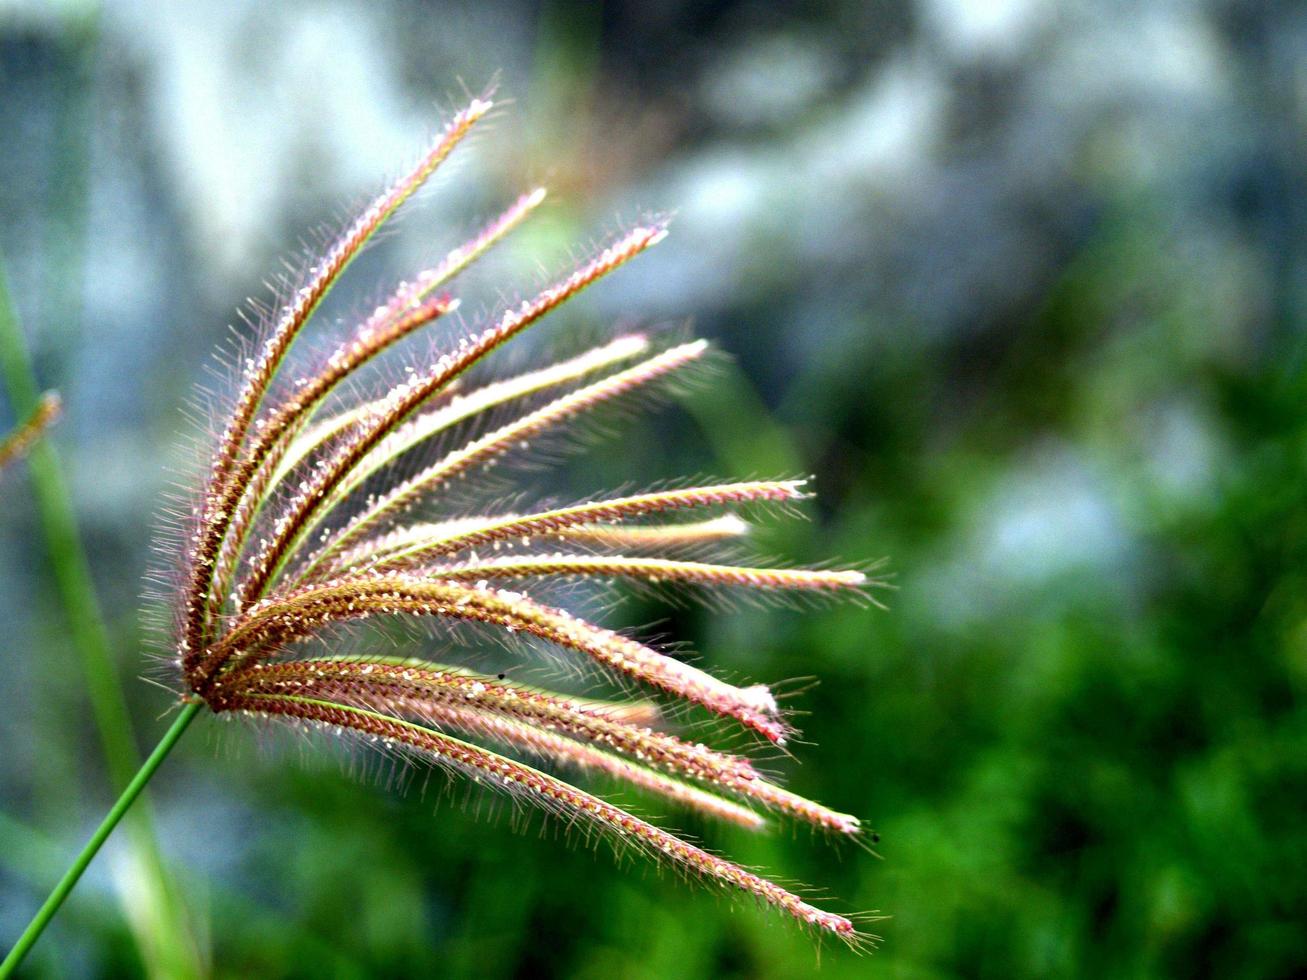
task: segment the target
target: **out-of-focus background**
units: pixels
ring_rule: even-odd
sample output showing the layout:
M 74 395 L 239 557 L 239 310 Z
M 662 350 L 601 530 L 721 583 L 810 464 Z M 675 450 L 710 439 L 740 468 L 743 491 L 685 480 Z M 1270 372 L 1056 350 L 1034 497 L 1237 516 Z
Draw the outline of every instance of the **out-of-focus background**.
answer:
M 735 360 L 680 403 L 630 422 L 564 471 L 530 477 L 564 498 L 675 475 L 815 475 L 820 497 L 803 523 L 775 522 L 759 547 L 802 560 L 891 558 L 890 610 L 666 607 L 643 597 L 618 606 L 610 621 L 677 634 L 723 671 L 790 683 L 807 740 L 782 767 L 794 789 L 864 817 L 881 833 L 880 858 L 788 830 L 761 839 L 672 817 L 730 855 L 832 895 L 831 908 L 885 911 L 882 949 L 869 959 L 826 948 L 821 976 L 1292 975 L 1307 965 L 1307 317 L 1306 312 L 1307 9 L 1298 3 L 1002 0 L 396 4 L 389 3 L 0 2 L 0 241 L 11 295 L 43 386 L 62 391 L 67 414 L 55 433 L 139 745 L 152 746 L 174 697 L 148 682 L 140 597 L 153 524 L 193 426 L 180 411 L 243 299 L 407 162 L 459 100 L 497 78 L 511 104 L 349 275 L 327 317 L 348 317 L 536 180 L 554 190 L 546 212 L 470 279 L 469 311 L 525 295 L 595 243 L 649 211 L 676 211 L 673 236 L 524 342 L 538 352 L 623 325 L 688 319 Z M 477 793 L 395 792 L 331 749 L 303 749 L 298 735 L 202 721 L 152 784 L 158 845 L 186 897 L 187 962 L 220 976 L 800 977 L 817 968 L 812 940 L 777 917 L 587 846 L 544 823 L 487 814 Z M 55 585 L 27 472 L 0 476 L 0 946 L 10 943 L 112 798 L 86 677 Z M 91 871 L 30 961 L 34 976 L 163 975 L 177 902 L 158 909 L 121 833 Z

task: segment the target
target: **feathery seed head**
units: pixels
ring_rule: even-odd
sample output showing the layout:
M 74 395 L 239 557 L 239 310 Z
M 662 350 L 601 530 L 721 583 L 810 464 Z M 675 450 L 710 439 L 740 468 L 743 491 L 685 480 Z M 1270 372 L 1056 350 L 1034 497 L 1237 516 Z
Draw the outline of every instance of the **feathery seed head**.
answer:
M 753 567 L 698 560 L 704 549 L 748 533 L 740 509 L 802 500 L 805 481 L 744 481 L 592 499 L 572 506 L 466 514 L 467 483 L 544 435 L 566 431 L 582 416 L 682 371 L 707 351 L 706 341 L 694 341 L 653 352 L 645 335 L 629 335 L 569 360 L 492 383 L 473 384 L 468 372 L 523 330 L 666 236 L 661 221 L 635 227 L 533 298 L 511 307 L 428 363 L 415 362 L 381 397 L 348 399 L 361 372 L 379 358 L 397 356 L 405 340 L 458 305 L 445 290 L 456 276 L 529 216 L 545 197 L 544 189 L 529 191 L 441 262 L 400 285 L 317 370 L 284 385 L 294 342 L 343 271 L 393 212 L 417 190 L 491 106 L 476 99 L 453 118 L 418 164 L 369 205 L 304 277 L 241 372 L 239 388 L 214 452 L 189 549 L 176 644 L 187 696 L 220 711 L 284 720 L 368 738 L 415 758 L 462 772 L 573 820 L 591 823 L 685 871 L 760 899 L 799 921 L 854 944 L 864 941 L 849 919 L 819 910 L 773 882 L 685 841 L 573 785 L 484 745 L 573 771 L 604 774 L 686 808 L 757 830 L 767 824 L 759 809 L 848 837 L 861 833 L 858 820 L 791 793 L 761 775 L 747 758 L 676 736 L 654 702 L 603 703 L 424 660 L 311 654 L 303 649 L 333 625 L 402 614 L 452 625 L 471 623 L 574 653 L 613 679 L 630 681 L 744 726 L 774 744 L 791 734 L 772 692 L 764 685 L 740 686 L 546 600 L 541 589 L 563 580 L 621 580 L 750 590 L 859 593 L 868 583 L 860 571 Z

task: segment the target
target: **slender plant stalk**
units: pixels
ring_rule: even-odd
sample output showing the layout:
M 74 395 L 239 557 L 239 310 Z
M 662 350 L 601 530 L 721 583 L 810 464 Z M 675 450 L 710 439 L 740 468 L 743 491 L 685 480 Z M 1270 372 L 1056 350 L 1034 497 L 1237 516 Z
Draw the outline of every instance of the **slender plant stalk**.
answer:
M 128 786 L 140 762 L 126 700 L 116 676 L 106 629 L 57 453 L 43 438 L 30 448 L 27 464 L 42 521 L 47 551 L 76 649 L 80 652 L 90 703 L 113 787 Z M 184 951 L 192 946 L 176 890 L 168 877 L 161 858 L 150 807 L 139 806 L 129 822 L 131 842 L 172 921 L 174 955 L 169 956 L 167 966 L 172 974 L 198 975 L 200 971 L 195 956 Z M 36 406 L 40 396 L 29 353 L 11 300 L 2 256 L 0 256 L 0 367 L 13 409 L 21 415 Z
M 142 792 L 150 779 L 202 707 L 202 702 L 188 702 L 154 749 L 132 778 L 98 827 L 0 965 L 0 980 L 4 980 L 14 973 L 107 839 Z
M 365 969 L 334 941 L 304 927 L 286 923 L 253 896 L 214 881 L 209 883 L 207 898 L 217 921 L 241 921 L 242 931 L 238 938 L 241 953 L 279 947 L 297 963 L 314 964 L 338 977 L 364 977 Z M 67 867 L 66 849 L 58 838 L 21 821 L 11 814 L 0 811 L 0 853 L 19 852 L 23 857 L 22 865 L 6 863 L 4 869 L 29 884 L 44 887 Z M 94 924 L 99 913 L 96 907 L 89 904 L 83 908 L 71 907 L 60 912 L 65 919 L 71 918 L 73 929 Z

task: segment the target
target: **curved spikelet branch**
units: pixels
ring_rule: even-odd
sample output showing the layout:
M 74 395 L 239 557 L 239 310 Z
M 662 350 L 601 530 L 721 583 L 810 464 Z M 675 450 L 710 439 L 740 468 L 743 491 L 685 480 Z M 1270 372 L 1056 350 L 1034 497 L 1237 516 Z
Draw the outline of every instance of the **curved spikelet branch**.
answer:
M 322 371 L 300 381 L 293 395 L 268 419 L 254 422 L 258 435 L 244 456 L 245 477 L 249 468 L 261 465 L 272 450 L 296 423 L 306 418 L 342 380 L 416 329 L 457 308 L 458 302 L 447 296 L 431 299 L 429 295 L 454 278 L 522 222 L 545 199 L 546 189 L 538 188 L 521 196 L 510 207 L 480 230 L 473 238 L 449 252 L 439 264 L 418 274 L 411 283 L 403 283 L 367 319 L 348 343 L 333 354 Z M 232 483 L 244 483 L 238 476 Z
M 503 311 L 370 401 L 360 395 L 377 373 L 373 362 L 458 303 L 443 287 L 539 207 L 545 191 L 529 191 L 436 265 L 401 283 L 323 363 L 293 375 L 288 364 L 296 339 L 347 265 L 491 107 L 477 99 L 452 120 L 418 165 L 377 198 L 309 270 L 280 312 L 265 311 L 270 333 L 243 365 L 232 410 L 219 438 L 186 552 L 185 582 L 177 605 L 177 644 L 192 718 L 202 702 L 215 711 L 259 716 L 360 737 L 402 755 L 466 773 L 588 829 L 598 829 L 685 870 L 764 901 L 800 921 L 855 945 L 866 942 L 849 919 L 819 910 L 785 888 L 636 817 L 626 810 L 487 747 L 618 781 L 690 810 L 756 831 L 776 816 L 857 840 L 862 833 L 858 819 L 791 792 L 764 775 L 746 755 L 697 741 L 684 729 L 668 730 L 676 708 L 696 706 L 780 745 L 792 733 L 767 685 L 737 686 L 679 658 L 541 600 L 554 583 L 629 581 L 810 594 L 861 594 L 868 580 L 860 570 L 760 568 L 725 563 L 741 550 L 722 545 L 749 532 L 741 515 L 757 505 L 784 506 L 807 496 L 804 481 L 747 481 L 656 491 L 510 513 L 473 511 L 488 471 L 503 472 L 518 451 L 567 436 L 587 413 L 676 373 L 702 357 L 707 345 L 695 341 L 652 353 L 645 335 L 630 335 L 549 366 L 486 383 L 472 380 L 478 365 L 516 335 L 666 236 L 660 221 L 634 228 L 535 296 Z M 619 688 L 645 685 L 653 697 L 611 702 L 550 691 L 509 679 L 413 658 L 314 655 L 299 647 L 376 617 L 420 616 L 455 631 L 468 625 L 576 654 Z M 413 519 L 419 504 L 444 520 L 424 523 Z
M 489 101 L 476 99 L 453 119 L 419 164 L 370 204 L 320 260 L 280 314 L 274 328 L 257 357 L 246 363 L 241 391 L 215 451 L 208 482 L 208 498 L 192 550 L 190 580 L 186 593 L 182 653 L 184 663 L 192 667 L 202 654 L 210 602 L 210 588 L 223 540 L 243 484 L 231 477 L 239 463 L 246 436 L 270 384 L 299 333 L 347 266 L 399 206 L 416 192 L 478 120 L 493 107 Z
M 791 502 L 804 498 L 804 480 L 790 481 L 753 481 L 652 492 L 526 514 L 450 522 L 438 525 L 417 525 L 393 535 L 385 535 L 345 553 L 333 567 L 338 570 L 360 566 L 382 569 L 419 565 L 444 556 L 501 542 L 521 541 L 529 544 L 534 538 L 573 534 L 592 537 L 633 532 L 652 544 L 664 528 L 621 528 L 618 522 L 659 513 L 761 502 Z M 737 535 L 747 528 L 739 518 L 728 515 L 724 524 L 702 526 L 695 531 L 710 537 Z M 686 528 L 671 528 L 663 540 L 690 533 Z
M 560 543 L 586 545 L 620 551 L 641 552 L 663 552 L 723 541 L 735 540 L 750 534 L 750 525 L 736 514 L 726 514 L 702 521 L 658 525 L 652 524 L 625 525 L 581 524 L 554 532 L 547 537 Z
M 388 303 L 378 308 L 351 339 L 329 357 L 325 367 L 318 373 L 302 380 L 292 395 L 264 419 L 255 420 L 256 435 L 237 465 L 237 472 L 221 494 L 220 511 L 233 515 L 221 531 L 222 541 L 216 569 L 210 584 L 210 619 L 219 612 L 229 589 L 246 535 L 256 519 L 264 500 L 275 485 L 274 477 L 279 459 L 297 428 L 340 382 L 414 331 L 457 308 L 458 302 L 446 295 L 431 299 L 411 296 L 412 290 L 402 290 Z
M 595 743 L 634 760 L 705 784 L 714 791 L 731 793 L 768 806 L 790 816 L 845 835 L 855 835 L 861 830 L 858 820 L 798 796 L 764 779 L 748 760 L 588 709 L 567 697 L 470 672 L 436 665 L 385 664 L 367 660 L 330 659 L 258 664 L 223 677 L 215 689 L 214 704 L 249 694 L 284 694 L 360 704 L 406 713 L 441 712 L 451 707 L 466 708 Z
M 268 417 L 254 421 L 255 436 L 239 463 L 238 471 L 227 483 L 214 510 L 219 514 L 232 514 L 229 525 L 223 528 L 221 519 L 210 533 L 222 540 L 217 566 L 209 586 L 208 616 L 210 620 L 220 612 L 234 575 L 247 533 L 256 519 L 267 494 L 290 470 L 279 468 L 282 458 L 292 446 L 293 435 L 340 382 L 417 329 L 456 309 L 458 302 L 446 296 L 431 299 L 429 295 L 460 273 L 522 222 L 546 198 L 544 187 L 523 195 L 470 240 L 452 251 L 436 266 L 421 273 L 410 283 L 403 283 L 369 317 L 346 345 L 337 350 L 317 374 L 301 380 L 293 394 Z
M 527 548 L 537 545 L 578 546 L 604 553 L 625 552 L 643 554 L 702 552 L 703 546 L 739 540 L 751 534 L 752 526 L 738 514 L 730 513 L 716 517 L 692 522 L 619 524 L 585 523 L 529 534 L 525 533 L 504 538 L 490 537 L 489 544 L 494 549 Z M 332 567 L 333 572 L 385 570 L 404 567 L 422 567 L 436 553 L 447 556 L 482 546 L 476 540 L 464 547 L 462 537 L 476 538 L 481 530 L 501 518 L 467 517 L 438 522 L 407 524 L 369 538 L 357 546 L 346 550 Z
M 788 728 L 778 719 L 775 701 L 764 687 L 739 688 L 611 630 L 606 630 L 517 593 L 457 583 L 432 581 L 412 576 L 395 575 L 345 579 L 307 588 L 285 596 L 273 596 L 250 608 L 214 647 L 191 684 L 207 697 L 208 681 L 220 670 L 264 658 L 281 645 L 308 636 L 327 624 L 360 620 L 377 615 L 404 613 L 486 623 L 539 638 L 555 645 L 580 652 L 604 667 L 698 704 L 718 714 L 733 718 L 777 744 L 784 741 Z
M 476 235 L 447 254 L 437 266 L 421 273 L 415 279 L 412 293 L 415 298 L 421 298 L 431 293 L 466 269 L 522 223 L 547 197 L 547 188 L 538 187 L 519 196 L 513 204 L 479 231 Z
M 248 429 L 272 379 L 297 336 L 344 270 L 391 215 L 426 181 L 477 121 L 493 107 L 491 102 L 477 99 L 453 118 L 439 138 L 413 169 L 373 201 L 354 221 L 313 268 L 305 284 L 299 288 L 281 313 L 257 360 L 247 368 L 244 384 L 215 456 L 213 487 L 220 486 L 238 457 Z
M 314 475 L 303 492 L 296 496 L 256 559 L 241 590 L 245 601 L 263 594 L 271 578 L 286 564 L 303 540 L 307 522 L 366 455 L 388 435 L 410 418 L 425 402 L 498 347 L 585 288 L 665 237 L 664 226 L 654 225 L 635 228 L 569 276 L 503 316 L 499 322 L 471 340 L 464 339 L 455 352 L 443 356 L 424 377 L 395 387 L 381 408 L 356 424 L 330 459 Z
M 650 728 L 660 725 L 665 719 L 659 703 L 649 699 L 631 698 L 615 701 L 569 694 L 555 696 L 563 700 L 575 710 L 601 716 L 613 721 Z M 421 670 L 436 670 L 465 677 L 486 680 L 486 676 L 466 668 L 409 657 L 379 654 L 364 656 L 330 656 L 314 658 L 325 665 L 345 664 L 357 668 L 369 665 L 397 668 L 415 668 Z M 497 677 L 496 681 L 504 681 L 505 677 Z
M 630 368 L 563 396 L 451 453 L 413 477 L 399 484 L 354 518 L 331 538 L 306 569 L 301 579 L 381 520 L 397 514 L 417 498 L 496 458 L 581 414 L 685 366 L 700 357 L 707 349 L 707 342 L 697 341 L 675 347 Z
M 266 419 L 255 419 L 256 436 L 239 463 L 239 469 L 224 489 L 216 509 L 221 514 L 234 513 L 228 528 L 215 527 L 212 533 L 223 537 L 216 571 L 209 587 L 209 620 L 219 613 L 230 586 L 247 533 L 256 520 L 263 500 L 315 443 L 311 442 L 283 469 L 282 460 L 294 446 L 293 436 L 329 394 L 346 378 L 412 332 L 457 309 L 458 301 L 446 296 L 431 299 L 429 295 L 452 279 L 517 227 L 545 199 L 546 189 L 540 187 L 519 197 L 517 201 L 465 243 L 452 250 L 439 264 L 418 274 L 411 283 L 403 283 L 367 319 L 347 344 L 336 351 L 318 373 L 301 380 L 293 394 Z
M 283 693 L 335 699 L 341 691 L 370 691 L 419 703 L 468 705 L 523 721 L 529 721 L 601 744 L 622 753 L 710 783 L 732 785 L 761 778 L 747 759 L 713 750 L 703 745 L 685 742 L 671 735 L 612 719 L 603 714 L 579 707 L 566 697 L 467 671 L 442 669 L 434 667 L 393 666 L 366 661 L 312 660 L 257 664 L 222 679 L 214 692 L 221 699 L 228 693 Z
M 488 384 L 452 398 L 445 404 L 416 416 L 367 454 L 306 522 L 302 537 L 307 539 L 321 522 L 379 471 L 413 449 L 455 425 L 503 405 L 585 377 L 643 353 L 648 347 L 647 337 L 637 334 L 626 336 L 549 367 Z M 324 577 L 332 566 L 325 551 L 321 550 L 306 561 L 296 583 Z M 357 422 L 360 414 L 345 424 Z
M 855 945 L 861 940 L 852 920 L 814 907 L 796 894 L 748 870 L 681 839 L 604 800 L 527 765 L 429 728 L 369 710 L 317 699 L 282 695 L 252 695 L 235 700 L 228 709 L 304 722 L 378 739 L 391 748 L 409 752 L 434 762 L 456 767 L 503 791 L 530 798 L 565 815 L 588 822 L 624 842 L 661 857 L 679 869 L 759 899 L 795 920 Z
M 428 566 L 424 571 L 431 576 L 451 581 L 497 580 L 544 577 L 576 577 L 631 578 L 651 583 L 676 582 L 710 586 L 731 586 L 770 590 L 798 590 L 831 591 L 857 589 L 867 584 L 864 573 L 854 570 L 759 568 L 645 557 L 551 554 L 483 558 L 460 563 Z
M 457 392 L 459 381 L 450 382 L 442 394 L 449 400 L 433 409 L 420 413 L 381 442 L 359 462 L 319 511 L 329 512 L 381 469 L 406 453 L 458 423 L 503 405 L 579 379 L 644 353 L 648 348 L 648 339 L 640 334 L 624 335 L 575 357 L 548 366 L 484 385 L 463 394 Z M 279 466 L 274 482 L 280 482 L 297 466 L 336 437 L 383 409 L 383 402 L 368 402 L 340 412 L 312 426 L 291 444 Z

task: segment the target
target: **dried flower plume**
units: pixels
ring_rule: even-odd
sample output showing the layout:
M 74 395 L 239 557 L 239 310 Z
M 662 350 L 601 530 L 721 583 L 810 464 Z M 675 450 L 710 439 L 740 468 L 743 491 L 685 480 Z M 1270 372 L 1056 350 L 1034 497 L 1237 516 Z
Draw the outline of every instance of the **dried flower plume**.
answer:
M 203 700 L 214 712 L 237 713 L 350 734 L 467 775 L 659 857 L 680 869 L 755 897 L 806 924 L 856 945 L 867 940 L 848 918 L 821 910 L 794 893 L 524 761 L 613 777 L 679 806 L 750 828 L 765 827 L 767 813 L 852 838 L 861 834 L 858 819 L 787 792 L 744 757 L 677 736 L 655 701 L 608 702 L 544 690 L 494 675 L 412 658 L 321 653 L 332 626 L 398 614 L 451 625 L 474 623 L 575 654 L 607 675 L 723 717 L 779 746 L 791 731 L 765 686 L 738 686 L 638 640 L 573 614 L 548 599 L 558 583 L 585 578 L 771 591 L 866 594 L 860 571 L 749 567 L 701 559 L 749 530 L 739 511 L 754 504 L 789 504 L 806 497 L 802 480 L 744 481 L 611 497 L 565 507 L 461 514 L 467 483 L 536 438 L 562 433 L 592 411 L 677 374 L 704 357 L 707 344 L 688 341 L 657 351 L 645 335 L 627 335 L 566 361 L 489 383 L 476 382 L 474 368 L 521 332 L 666 236 L 660 221 L 635 226 L 554 284 L 458 339 L 441 355 L 408 364 L 402 380 L 368 396 L 365 370 L 418 331 L 454 310 L 458 302 L 445 290 L 456 276 L 526 218 L 544 199 L 543 189 L 525 194 L 463 246 L 398 288 L 326 360 L 302 375 L 289 369 L 291 349 L 335 281 L 388 218 L 416 191 L 492 106 L 480 98 L 455 115 L 416 166 L 370 204 L 297 283 L 256 348 L 239 363 L 239 389 L 219 437 L 191 525 L 177 619 L 176 646 L 188 700 Z M 443 509 L 441 521 L 416 518 Z

